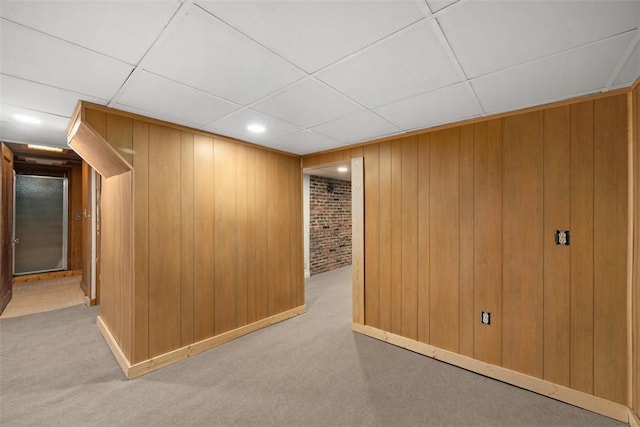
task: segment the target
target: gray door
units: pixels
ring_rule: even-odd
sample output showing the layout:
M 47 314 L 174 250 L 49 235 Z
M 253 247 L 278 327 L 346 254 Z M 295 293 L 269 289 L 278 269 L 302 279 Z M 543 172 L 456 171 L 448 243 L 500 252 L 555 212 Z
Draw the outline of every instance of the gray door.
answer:
M 67 179 L 60 177 L 51 177 L 28 175 L 17 175 L 15 179 L 14 252 L 14 275 L 45 272 L 50 271 L 67 270 Z

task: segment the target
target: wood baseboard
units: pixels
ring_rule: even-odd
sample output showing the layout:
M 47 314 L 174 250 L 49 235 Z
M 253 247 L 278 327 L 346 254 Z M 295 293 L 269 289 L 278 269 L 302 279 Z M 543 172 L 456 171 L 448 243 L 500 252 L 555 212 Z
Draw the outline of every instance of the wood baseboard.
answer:
M 629 418 L 628 422 L 630 426 L 631 427 L 640 427 L 640 419 L 637 414 L 634 413 L 633 410 L 629 409 Z
M 28 282 L 33 281 L 44 280 L 56 278 L 60 278 L 81 275 L 83 270 L 79 270 L 67 270 L 52 272 L 14 276 L 12 281 L 14 285 L 16 284 Z
M 537 378 L 501 367 L 483 362 L 460 354 L 445 350 L 420 342 L 365 325 L 354 323 L 353 330 L 364 335 L 384 341 L 397 346 L 480 374 L 573 405 L 627 423 L 631 423 L 630 418 L 631 412 L 627 406 Z
M 293 317 L 302 314 L 306 311 L 306 306 L 304 305 L 292 309 L 241 327 L 224 333 L 177 349 L 134 364 L 131 364 L 127 357 L 123 352 L 107 326 L 100 315 L 97 319 L 97 325 L 118 363 L 128 379 L 132 379 L 143 375 L 168 365 L 187 358 L 235 339 L 255 331 Z

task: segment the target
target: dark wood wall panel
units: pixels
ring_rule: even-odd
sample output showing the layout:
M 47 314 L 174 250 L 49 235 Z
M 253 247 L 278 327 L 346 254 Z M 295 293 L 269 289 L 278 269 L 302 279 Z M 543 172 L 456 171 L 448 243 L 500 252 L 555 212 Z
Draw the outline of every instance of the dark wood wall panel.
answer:
M 498 365 L 502 364 L 502 196 L 502 119 L 497 119 L 475 125 L 474 142 L 474 234 L 473 238 L 474 252 L 474 357 L 479 360 Z M 492 314 L 491 325 L 484 325 L 479 321 L 482 310 Z
M 418 247 L 417 243 L 418 231 L 417 181 L 418 170 L 417 166 L 418 154 L 417 137 L 409 137 L 402 143 L 401 206 L 401 246 L 402 258 L 401 265 L 402 272 L 401 287 L 401 301 L 402 313 L 401 328 L 402 336 L 417 340 L 417 291 Z
M 593 233 L 594 158 L 593 143 L 593 100 L 571 105 L 571 235 L 573 242 L 570 253 L 571 263 L 571 344 L 571 356 L 570 367 L 572 388 L 588 393 L 593 393 L 593 325 L 593 266 L 594 262 Z
M 474 310 L 474 249 L 473 245 L 474 239 L 473 233 L 474 227 L 474 125 L 467 125 L 460 129 L 459 194 L 460 242 L 459 248 L 460 258 L 459 274 L 460 292 L 460 308 L 459 312 L 460 320 L 460 353 L 467 356 L 473 357 L 474 351 L 474 326 L 479 319 Z
M 194 241 L 194 136 L 191 132 L 181 131 L 180 158 L 181 169 L 180 178 L 181 231 L 180 255 L 181 255 L 181 344 L 184 346 L 194 342 L 194 266 L 195 260 Z
M 214 147 L 213 138 L 195 135 L 194 140 L 194 229 L 198 231 L 194 233 L 194 340 L 198 341 L 214 335 L 214 331 L 214 237 L 215 233 L 214 220 Z
M 382 196 L 382 202 L 378 204 L 378 222 L 377 226 L 379 242 L 390 242 L 392 225 L 391 214 L 391 204 L 386 202 L 391 196 L 391 147 L 390 143 L 383 143 L 379 145 L 379 192 Z M 391 318 L 391 246 L 383 244 L 377 246 L 378 260 L 377 264 L 378 274 L 378 314 L 379 328 L 390 331 Z M 365 192 L 367 187 L 365 182 Z
M 459 284 L 460 252 L 460 219 L 459 128 L 454 128 L 431 133 L 430 148 L 430 250 L 430 278 L 430 343 L 438 347 L 457 352 L 459 351 L 460 324 Z
M 533 112 L 505 118 L 503 124 L 503 307 L 503 366 L 521 372 L 541 378 L 543 374 L 543 208 L 543 145 L 542 136 L 543 112 Z
M 429 193 L 430 185 L 430 134 L 418 135 L 418 186 L 417 190 L 418 208 L 418 266 L 417 289 L 418 311 L 417 325 L 418 340 L 426 343 L 430 343 L 430 284 L 429 280 L 430 250 L 429 244 L 430 240 L 430 191 Z
M 149 356 L 153 357 L 181 347 L 181 256 L 177 249 L 181 247 L 181 161 L 181 135 L 178 130 L 151 124 L 149 128 L 149 260 Z
M 149 124 L 136 120 L 133 125 L 133 150 L 137 154 L 133 164 L 135 177 L 134 182 L 134 210 L 136 214 L 134 218 L 134 243 L 135 247 L 134 278 L 135 282 L 134 329 L 134 349 L 133 360 L 145 360 L 149 358 L 149 270 L 150 266 L 149 255 Z
M 571 265 L 570 246 L 560 246 L 555 243 L 555 230 L 571 230 L 571 168 L 570 105 L 544 110 L 544 125 L 543 129 L 544 141 L 544 198 L 543 202 L 544 216 L 543 248 L 544 252 L 544 364 L 544 379 L 561 385 L 570 386 L 571 381 L 570 358 L 571 360 L 570 339 L 571 329 L 566 326 L 571 324 L 571 286 L 570 273 Z
M 380 156 L 378 146 L 365 147 L 364 176 L 364 202 L 365 254 L 365 323 L 370 326 L 379 327 L 378 295 L 379 291 L 378 259 L 379 235 L 378 225 L 379 175 Z M 390 198 L 390 194 L 383 194 L 383 198 Z M 386 303 L 390 304 L 390 296 Z
M 627 101 L 625 95 L 595 100 L 594 107 L 594 393 L 598 396 L 621 403 L 626 403 L 627 373 L 626 341 L 627 337 L 626 304 L 627 230 L 627 179 Z

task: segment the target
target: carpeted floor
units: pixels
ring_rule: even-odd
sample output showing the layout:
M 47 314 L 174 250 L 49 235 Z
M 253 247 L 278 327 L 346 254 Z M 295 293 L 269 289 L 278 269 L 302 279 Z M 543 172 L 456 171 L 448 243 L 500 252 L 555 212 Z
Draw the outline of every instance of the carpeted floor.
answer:
M 33 315 L 0 320 L 0 426 L 18 426 L 397 426 L 622 426 L 613 420 L 466 371 L 352 332 L 350 328 L 350 268 L 313 276 L 307 283 L 307 313 L 236 340 L 132 381 L 126 380 L 95 326 L 98 309 L 79 306 Z

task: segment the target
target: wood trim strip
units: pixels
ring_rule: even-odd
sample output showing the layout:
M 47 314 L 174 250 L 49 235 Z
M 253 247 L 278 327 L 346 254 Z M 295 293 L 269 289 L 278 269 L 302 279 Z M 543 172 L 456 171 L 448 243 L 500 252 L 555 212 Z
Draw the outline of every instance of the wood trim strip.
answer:
M 125 160 L 120 155 L 98 132 L 85 122 L 77 121 L 72 128 L 68 136 L 68 145 L 76 151 L 87 163 L 104 177 L 107 178 L 127 172 L 133 169 L 131 165 Z
M 633 276 L 634 270 L 633 266 L 634 254 L 634 125 L 635 127 L 634 118 L 635 112 L 633 90 L 627 93 L 627 111 L 628 169 L 627 173 L 628 179 L 628 192 L 627 263 L 627 350 L 627 404 L 630 408 L 634 406 L 634 368 L 633 337 L 635 330 L 634 326 L 633 305 Z
M 352 259 L 353 313 L 353 322 L 357 324 L 364 324 L 364 194 L 363 179 L 364 175 L 363 164 L 363 157 L 359 157 L 351 160 L 352 181 Z
M 327 150 L 307 154 L 303 156 L 303 160 L 309 157 L 349 150 L 383 142 L 392 141 L 418 135 L 426 134 L 451 128 L 461 127 L 465 125 L 480 123 L 493 120 L 537 111 L 541 111 L 552 108 L 580 103 L 586 101 L 595 100 L 625 94 L 629 92 L 631 88 L 621 88 L 616 90 L 588 95 L 536 106 L 474 118 L 456 122 L 449 123 L 433 127 L 421 129 L 405 133 L 400 133 L 381 138 Z M 640 84 L 640 79 L 634 84 Z
M 18 276 L 13 277 L 13 285 L 17 284 L 34 281 L 45 280 L 56 278 L 61 278 L 79 275 L 83 274 L 81 269 L 77 269 L 75 270 L 68 270 L 53 272 L 41 273 L 28 275 Z
M 630 409 L 624 405 L 559 385 L 498 366 L 489 364 L 460 354 L 445 350 L 372 327 L 364 325 L 360 325 L 353 323 L 353 330 L 362 334 L 432 358 L 510 384 L 526 389 L 533 392 L 601 414 L 625 423 L 630 421 Z
M 628 422 L 630 426 L 631 427 L 640 427 L 640 419 L 637 415 L 633 413 L 633 410 L 629 409 L 629 417 Z
M 186 131 L 198 135 L 212 137 L 234 143 L 239 144 L 269 152 L 272 152 L 296 158 L 302 158 L 302 156 L 295 154 L 263 146 L 234 138 L 205 131 L 145 116 L 120 110 L 86 101 L 79 101 L 83 111 L 87 108 L 119 116 L 141 121 L 182 131 Z M 70 124 L 68 129 L 72 129 Z M 75 115 L 71 118 L 75 119 Z
M 180 348 L 132 365 L 122 351 L 119 345 L 100 316 L 97 319 L 97 325 L 118 363 L 128 379 L 133 379 L 163 367 L 192 356 L 263 328 L 288 319 L 304 313 L 307 307 L 303 305 L 241 327 L 200 341 Z

